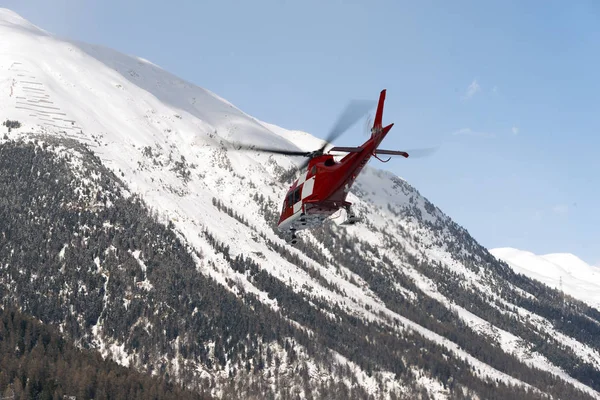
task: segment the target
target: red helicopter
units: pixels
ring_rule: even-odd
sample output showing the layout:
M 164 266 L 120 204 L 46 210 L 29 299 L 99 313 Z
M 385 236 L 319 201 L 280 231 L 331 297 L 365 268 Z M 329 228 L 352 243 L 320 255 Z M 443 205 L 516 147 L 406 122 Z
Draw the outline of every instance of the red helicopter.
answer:
M 383 162 L 389 161 L 391 157 L 383 161 L 378 155 L 410 157 L 406 151 L 382 150 L 378 147 L 394 124 L 382 125 L 383 110 L 386 93 L 386 88 L 380 92 L 379 100 L 369 139 L 359 147 L 333 147 L 327 151 L 349 153 L 337 162 L 333 155 L 324 152 L 328 144 L 334 140 L 363 116 L 373 104 L 373 102 L 356 101 L 350 103 L 340 117 L 321 148 L 313 151 L 290 151 L 281 149 L 254 147 L 246 147 L 247 149 L 285 155 L 309 157 L 307 161 L 300 166 L 299 170 L 304 172 L 291 186 L 285 198 L 277 228 L 286 235 L 286 241 L 294 246 L 297 242 L 297 231 L 320 225 L 326 219 L 342 208 L 346 209 L 347 219 L 343 224 L 350 225 L 359 221 L 346 198 L 355 180 L 372 156 Z

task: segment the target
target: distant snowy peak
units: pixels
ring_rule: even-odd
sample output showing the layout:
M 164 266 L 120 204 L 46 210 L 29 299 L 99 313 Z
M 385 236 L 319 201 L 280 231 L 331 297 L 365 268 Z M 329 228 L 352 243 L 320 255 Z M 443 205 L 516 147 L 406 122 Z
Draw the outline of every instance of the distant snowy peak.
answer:
M 507 263 L 514 271 L 540 281 L 549 286 L 563 291 L 567 294 L 600 309 L 600 268 L 588 264 L 573 254 L 567 253 L 558 253 L 543 255 L 537 255 L 531 252 L 506 247 L 489 250 L 495 257 Z
M 509 247 L 497 248 L 489 251 L 494 255 L 502 259 L 507 258 L 511 260 L 515 258 L 525 258 L 532 257 L 540 259 L 553 264 L 572 275 L 591 270 L 595 271 L 598 268 L 588 264 L 575 255 L 570 253 L 554 253 L 543 255 L 535 255 L 534 253 Z
M 591 268 L 593 269 L 597 268 L 588 264 L 582 260 L 578 257 L 570 253 L 554 253 L 541 256 L 541 257 L 548 261 L 561 266 L 570 272 L 574 274 L 584 271 L 586 271 Z

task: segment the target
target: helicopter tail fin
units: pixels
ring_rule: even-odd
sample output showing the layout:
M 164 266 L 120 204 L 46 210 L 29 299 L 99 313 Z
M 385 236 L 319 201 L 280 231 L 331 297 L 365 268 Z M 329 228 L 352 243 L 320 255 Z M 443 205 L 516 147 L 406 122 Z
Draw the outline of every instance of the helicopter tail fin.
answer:
M 386 89 L 383 89 L 380 94 L 379 100 L 375 117 L 373 125 L 371 132 L 371 137 L 378 135 L 382 130 L 382 121 L 384 105 L 386 93 Z

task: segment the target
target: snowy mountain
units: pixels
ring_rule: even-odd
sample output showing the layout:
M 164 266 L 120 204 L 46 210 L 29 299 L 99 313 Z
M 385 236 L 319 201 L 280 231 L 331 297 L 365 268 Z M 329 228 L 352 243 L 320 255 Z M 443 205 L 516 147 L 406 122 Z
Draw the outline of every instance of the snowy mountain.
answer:
M 79 346 L 92 348 L 122 364 L 173 379 L 197 391 L 225 398 L 600 398 L 600 312 L 524 276 L 514 273 L 403 179 L 367 165 L 348 198 L 366 223 L 343 228 L 343 215 L 301 236 L 297 247 L 289 247 L 274 226 L 287 188 L 277 178 L 300 161 L 282 156 L 227 150 L 222 140 L 310 150 L 322 142 L 308 133 L 287 130 L 255 119 L 213 93 L 178 78 L 150 62 L 102 47 L 54 37 L 4 8 L 0 13 L 0 120 L 6 121 L 0 145 L 0 289 L 3 300 L 55 327 Z
M 575 255 L 567 253 L 561 253 L 542 255 L 536 255 L 532 253 L 512 248 L 497 248 L 490 251 L 494 256 L 508 264 L 516 272 L 537 280 L 552 288 L 557 289 L 600 310 L 600 268 L 589 265 Z

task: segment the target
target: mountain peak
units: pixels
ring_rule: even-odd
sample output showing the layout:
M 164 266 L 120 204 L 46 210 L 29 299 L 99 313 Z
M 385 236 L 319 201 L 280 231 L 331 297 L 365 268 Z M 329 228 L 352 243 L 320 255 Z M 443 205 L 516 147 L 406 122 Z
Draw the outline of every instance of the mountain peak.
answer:
M 20 20 L 26 22 L 27 22 L 25 19 L 15 12 L 7 8 L 4 8 L 0 7 L 0 20 L 5 21 L 16 20 Z
M 567 266 L 572 269 L 576 269 L 581 270 L 593 267 L 581 259 L 577 256 L 571 253 L 552 253 L 541 256 L 544 258 L 558 265 Z
M 559 289 L 572 296 L 587 303 L 596 308 L 600 308 L 600 269 L 588 264 L 572 253 L 555 253 L 543 255 L 537 255 L 531 252 L 508 247 L 492 249 L 489 252 L 499 259 L 506 262 L 515 271 L 537 280 L 553 288 Z
M 26 30 L 32 33 L 40 35 L 48 35 L 48 33 L 42 29 L 36 26 L 15 12 L 9 9 L 5 8 L 0 8 L 0 26 L 3 26 L 11 28 L 17 28 L 22 30 Z

